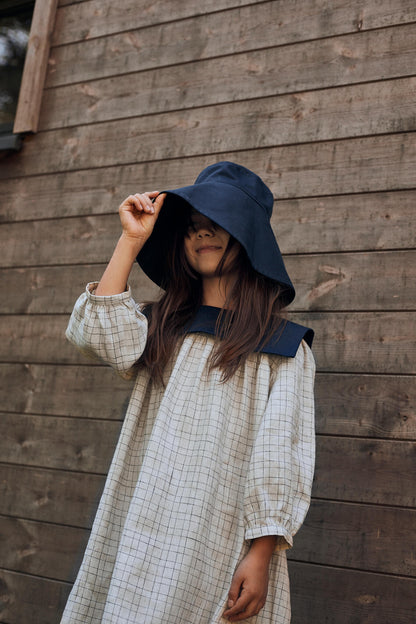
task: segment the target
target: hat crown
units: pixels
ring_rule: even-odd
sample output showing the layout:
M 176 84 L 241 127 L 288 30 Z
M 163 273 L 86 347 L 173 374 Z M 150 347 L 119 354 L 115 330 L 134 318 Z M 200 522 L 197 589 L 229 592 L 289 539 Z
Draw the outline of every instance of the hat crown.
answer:
M 231 185 L 237 187 L 248 195 L 261 206 L 265 209 L 269 221 L 272 214 L 274 200 L 272 192 L 270 190 L 258 175 L 241 165 L 227 161 L 222 161 L 206 167 L 198 176 L 194 184 L 210 182 L 211 183 L 216 182 Z

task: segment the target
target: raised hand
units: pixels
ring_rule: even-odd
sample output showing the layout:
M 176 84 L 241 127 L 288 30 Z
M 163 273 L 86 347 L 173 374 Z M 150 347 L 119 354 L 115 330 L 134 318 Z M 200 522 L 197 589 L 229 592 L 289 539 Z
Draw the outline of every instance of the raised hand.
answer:
M 119 208 L 119 214 L 124 236 L 130 239 L 134 239 L 144 244 L 151 234 L 164 201 L 165 194 L 159 195 L 158 191 L 151 191 L 153 192 L 138 193 L 128 196 L 122 203 Z

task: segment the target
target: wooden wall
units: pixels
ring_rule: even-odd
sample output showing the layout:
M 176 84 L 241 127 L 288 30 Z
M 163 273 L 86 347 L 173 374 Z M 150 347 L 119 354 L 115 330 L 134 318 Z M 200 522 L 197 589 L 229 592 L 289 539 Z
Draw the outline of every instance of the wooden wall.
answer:
M 88 280 L 99 278 L 119 233 L 117 206 L 127 194 L 144 190 L 188 184 L 206 164 L 229 158 L 253 169 L 263 177 L 277 197 L 273 223 L 298 293 L 291 317 L 316 329 L 317 391 L 317 461 L 313 503 L 290 556 L 294 624 L 411 624 L 416 612 L 415 372 L 415 254 L 416 5 L 414 0 L 276 0 L 153 0 L 60 0 L 38 133 L 25 139 L 23 151 L 0 162 L 1 226 L 0 370 L 2 375 L 0 434 L 0 619 L 3 624 L 56 624 L 77 571 L 120 426 L 130 387 L 106 368 L 90 364 L 65 342 L 64 331 L 74 301 Z M 132 281 L 137 299 L 154 294 L 156 289 L 137 270 Z

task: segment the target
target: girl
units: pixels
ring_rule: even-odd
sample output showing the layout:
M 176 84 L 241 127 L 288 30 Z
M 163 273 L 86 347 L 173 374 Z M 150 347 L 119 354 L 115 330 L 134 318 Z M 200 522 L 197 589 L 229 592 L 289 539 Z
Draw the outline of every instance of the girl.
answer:
M 261 624 L 287 624 L 291 621 L 286 552 L 309 507 L 314 461 L 313 381 L 315 364 L 310 349 L 313 331 L 282 319 L 281 311 L 295 296 L 270 224 L 274 196 L 257 175 L 236 163 L 222 162 L 207 167 L 191 186 L 169 191 L 130 195 L 120 206 L 122 233 L 111 260 L 100 282 L 90 284 L 75 305 L 67 331 L 67 338 L 83 351 L 112 365 L 123 377 L 136 379 L 131 399 L 81 568 L 60 624 L 210 624 L 248 620 Z M 165 290 L 158 302 L 139 307 L 133 300 L 127 282 L 135 257 L 147 275 Z

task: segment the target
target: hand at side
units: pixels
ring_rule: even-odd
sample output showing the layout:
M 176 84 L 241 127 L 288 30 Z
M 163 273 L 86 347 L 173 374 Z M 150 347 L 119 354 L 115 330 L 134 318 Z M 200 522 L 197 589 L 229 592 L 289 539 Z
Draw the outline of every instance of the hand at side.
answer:
M 248 553 L 238 566 L 233 577 L 228 597 L 228 607 L 224 613 L 224 617 L 231 622 L 236 622 L 244 620 L 258 613 L 264 605 L 267 597 L 269 576 L 269 567 L 270 559 L 276 543 L 275 536 L 268 536 L 253 540 L 251 547 Z

